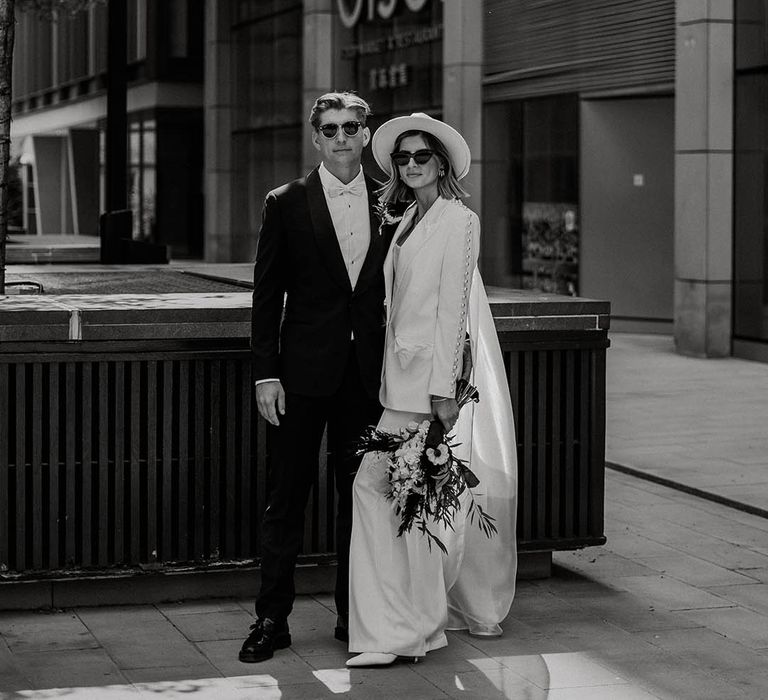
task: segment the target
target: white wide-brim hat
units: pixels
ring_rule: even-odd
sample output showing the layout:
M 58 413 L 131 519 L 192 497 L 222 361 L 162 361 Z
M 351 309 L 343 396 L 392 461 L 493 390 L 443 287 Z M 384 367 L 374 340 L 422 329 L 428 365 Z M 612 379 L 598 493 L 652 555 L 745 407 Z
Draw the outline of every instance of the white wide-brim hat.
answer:
M 404 132 L 415 130 L 430 133 L 441 141 L 448 152 L 456 178 L 461 179 L 466 176 L 470 168 L 471 158 L 470 150 L 465 140 L 457 130 L 442 121 L 435 119 L 424 113 L 414 113 L 409 116 L 396 117 L 387 121 L 379 127 L 373 135 L 371 148 L 375 159 L 380 168 L 391 176 L 392 163 L 390 155 L 393 151 L 398 136 Z

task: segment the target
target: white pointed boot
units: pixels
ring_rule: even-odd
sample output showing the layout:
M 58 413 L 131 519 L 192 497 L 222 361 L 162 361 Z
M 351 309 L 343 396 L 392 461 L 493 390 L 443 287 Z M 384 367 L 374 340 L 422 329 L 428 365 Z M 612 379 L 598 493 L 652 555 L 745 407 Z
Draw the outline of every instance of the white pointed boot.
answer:
M 394 654 L 375 652 L 363 652 L 349 659 L 346 663 L 346 667 L 360 667 L 387 666 L 391 665 L 399 658 Z

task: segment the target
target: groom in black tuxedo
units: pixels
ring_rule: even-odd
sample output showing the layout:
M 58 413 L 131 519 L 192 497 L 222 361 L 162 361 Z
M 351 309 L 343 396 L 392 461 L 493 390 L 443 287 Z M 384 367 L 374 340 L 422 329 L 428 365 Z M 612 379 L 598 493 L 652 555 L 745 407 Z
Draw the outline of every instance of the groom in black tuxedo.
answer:
M 328 93 L 315 101 L 310 117 L 313 144 L 320 154 L 322 163 L 305 177 L 270 191 L 265 200 L 254 273 L 251 339 L 257 406 L 272 432 L 268 505 L 263 519 L 261 589 L 256 601 L 257 620 L 238 655 L 242 662 L 258 662 L 272 657 L 274 651 L 291 645 L 287 620 L 295 598 L 294 571 L 304 528 L 304 513 L 310 489 L 317 475 L 320 442 L 326 425 L 337 493 L 336 540 L 338 563 L 336 590 L 337 621 L 336 638 L 347 641 L 349 543 L 352 523 L 352 484 L 359 459 L 352 456 L 349 447 L 368 425 L 377 423 L 382 410 L 378 400 L 384 340 L 384 284 L 382 268 L 389 242 L 387 234 L 382 236 L 374 209 L 376 183 L 362 172 L 361 155 L 371 136 L 365 122 L 371 111 L 365 101 L 352 93 Z

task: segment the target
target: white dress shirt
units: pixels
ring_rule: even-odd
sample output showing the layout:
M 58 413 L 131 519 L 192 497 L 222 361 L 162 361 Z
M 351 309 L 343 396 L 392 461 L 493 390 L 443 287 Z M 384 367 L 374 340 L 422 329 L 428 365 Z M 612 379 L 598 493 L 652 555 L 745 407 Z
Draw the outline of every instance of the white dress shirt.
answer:
M 328 207 L 352 288 L 354 289 L 369 246 L 371 233 L 367 191 L 362 166 L 356 177 L 346 185 L 333 175 L 322 163 L 318 171 Z

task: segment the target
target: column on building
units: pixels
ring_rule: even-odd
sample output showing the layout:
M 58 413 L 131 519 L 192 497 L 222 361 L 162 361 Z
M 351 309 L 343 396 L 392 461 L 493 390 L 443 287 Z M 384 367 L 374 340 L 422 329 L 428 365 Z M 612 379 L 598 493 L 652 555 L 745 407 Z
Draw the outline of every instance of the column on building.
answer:
M 675 180 L 675 340 L 678 351 L 683 354 L 706 357 L 729 356 L 731 351 L 732 282 L 733 58 L 733 0 L 677 0 Z
M 481 197 L 482 143 L 482 128 L 483 28 L 483 3 L 458 0 L 444 0 L 443 21 L 443 116 L 445 121 L 459 131 L 467 141 L 472 154 L 471 170 L 462 184 L 472 196 L 465 202 L 480 215 Z
M 308 116 L 317 97 L 334 89 L 333 80 L 334 55 L 332 38 L 333 34 L 333 0 L 305 0 L 303 8 L 304 13 L 303 22 L 303 70 L 302 103 L 303 133 L 302 146 L 303 150 L 302 165 L 302 172 L 306 173 L 317 165 L 318 155 L 311 142 Z
M 205 152 L 204 157 L 205 229 L 204 240 L 205 260 L 211 262 L 225 262 L 234 260 L 238 228 L 242 235 L 247 235 L 245 222 L 237 221 L 238 211 L 233 202 L 235 170 L 232 149 L 232 133 L 235 109 L 232 92 L 232 77 L 234 56 L 231 31 L 233 2 L 206 2 L 205 7 L 205 38 L 204 113 Z

